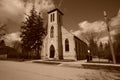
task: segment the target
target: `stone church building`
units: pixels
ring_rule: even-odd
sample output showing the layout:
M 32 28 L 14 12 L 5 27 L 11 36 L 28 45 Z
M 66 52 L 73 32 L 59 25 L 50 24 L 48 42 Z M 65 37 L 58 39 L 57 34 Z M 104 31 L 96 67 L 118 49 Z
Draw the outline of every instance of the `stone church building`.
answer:
M 48 12 L 48 22 L 47 35 L 45 39 L 44 40 L 44 44 L 43 46 L 41 55 L 42 59 L 58 60 L 64 59 L 77 60 L 85 59 L 86 57 L 87 51 L 88 49 L 87 44 L 71 33 L 64 28 L 63 23 L 63 19 L 62 21 L 63 15 L 63 13 L 58 9 L 54 9 Z

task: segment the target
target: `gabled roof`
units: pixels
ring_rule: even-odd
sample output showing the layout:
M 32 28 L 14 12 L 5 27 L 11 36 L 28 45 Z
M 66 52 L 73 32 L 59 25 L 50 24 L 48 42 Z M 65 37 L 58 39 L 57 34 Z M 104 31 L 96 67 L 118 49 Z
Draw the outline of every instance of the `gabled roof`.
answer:
M 74 34 L 74 38 L 75 38 L 80 41 L 84 43 L 86 45 L 88 44 L 82 40 L 75 35 Z
M 48 12 L 48 14 L 53 12 L 56 11 L 57 11 L 63 15 L 65 15 L 57 8 L 54 9 Z

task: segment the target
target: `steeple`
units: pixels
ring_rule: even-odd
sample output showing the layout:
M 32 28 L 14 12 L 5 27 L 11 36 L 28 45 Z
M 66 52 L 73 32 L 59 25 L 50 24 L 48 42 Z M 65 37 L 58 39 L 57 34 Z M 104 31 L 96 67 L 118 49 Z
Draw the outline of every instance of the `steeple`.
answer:
M 63 24 L 62 19 L 63 13 L 57 8 L 54 9 L 48 12 L 48 39 L 49 37 L 48 41 L 49 45 L 49 49 L 47 50 L 52 50 L 50 48 L 51 46 L 54 47 L 55 51 L 54 50 L 55 54 L 55 57 L 53 58 L 63 59 L 63 54 L 62 39 L 62 33 L 61 28 Z M 51 51 L 47 52 L 50 53 L 51 56 L 52 52 Z
M 58 12 L 62 14 L 60 15 L 65 15 L 57 8 L 54 9 L 48 12 L 48 14 L 54 12 L 54 11 L 58 11 Z
M 61 26 L 63 25 L 62 19 L 62 17 L 64 14 L 57 8 L 54 9 L 48 12 L 48 25 L 53 24 L 51 25 L 56 24 L 58 25 Z

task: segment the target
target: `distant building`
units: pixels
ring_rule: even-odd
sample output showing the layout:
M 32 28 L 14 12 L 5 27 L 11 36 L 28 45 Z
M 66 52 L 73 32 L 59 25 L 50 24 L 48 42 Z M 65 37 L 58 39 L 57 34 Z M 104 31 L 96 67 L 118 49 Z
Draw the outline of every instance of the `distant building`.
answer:
M 68 31 L 63 27 L 63 19 L 62 21 L 63 13 L 58 9 L 53 9 L 55 10 L 50 10 L 52 11 L 48 12 L 48 24 L 47 35 L 44 41 L 44 43 L 41 56 L 42 56 L 42 59 L 57 59 L 55 60 L 63 59 L 67 59 L 78 60 L 85 59 L 86 57 L 87 52 L 88 48 L 87 44 L 74 35 Z
M 0 59 L 7 59 L 7 50 L 5 48 L 6 46 L 4 40 L 0 40 Z
M 18 58 L 20 56 L 18 52 L 18 51 L 11 47 L 7 46 L 6 45 L 4 40 L 0 40 L 0 59 L 14 58 Z

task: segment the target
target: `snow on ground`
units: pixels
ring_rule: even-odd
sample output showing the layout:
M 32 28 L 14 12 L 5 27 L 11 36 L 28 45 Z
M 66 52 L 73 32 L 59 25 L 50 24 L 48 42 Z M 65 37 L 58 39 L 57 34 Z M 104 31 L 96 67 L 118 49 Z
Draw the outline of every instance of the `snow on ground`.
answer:
M 61 67 L 56 65 L 52 65 L 40 64 L 28 62 L 20 62 L 4 61 L 0 61 L 0 80 L 120 80 L 120 74 L 119 74 L 120 72 L 114 71 L 107 71 L 101 70 L 85 69 L 71 68 L 65 67 Z

